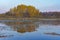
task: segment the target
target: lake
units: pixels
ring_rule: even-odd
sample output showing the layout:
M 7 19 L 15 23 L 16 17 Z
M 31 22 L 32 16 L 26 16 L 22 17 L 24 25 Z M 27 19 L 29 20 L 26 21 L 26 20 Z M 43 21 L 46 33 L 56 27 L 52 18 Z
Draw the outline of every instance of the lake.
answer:
M 51 20 L 46 21 L 46 19 L 44 22 L 44 20 L 33 22 L 24 22 L 10 21 L 6 22 L 6 20 L 4 21 L 0 21 L 0 40 L 60 40 L 60 21 L 56 20 L 52 20 L 50 21 Z

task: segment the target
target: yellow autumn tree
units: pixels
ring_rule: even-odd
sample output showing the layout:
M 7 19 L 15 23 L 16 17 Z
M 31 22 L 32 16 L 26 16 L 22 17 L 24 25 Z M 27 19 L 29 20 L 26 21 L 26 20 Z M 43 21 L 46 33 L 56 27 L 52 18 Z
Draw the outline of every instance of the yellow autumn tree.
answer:
M 26 10 L 26 5 L 18 5 L 17 8 L 17 13 L 15 13 L 19 16 L 23 17 L 24 15 L 23 14 Z
M 28 6 L 21 4 L 23 5 L 17 5 L 19 6 L 15 7 L 9 11 L 11 12 L 11 13 L 16 15 L 16 17 L 38 17 L 39 15 L 39 10 L 32 6 Z
M 39 9 L 38 11 L 35 7 L 31 6 L 28 6 L 28 12 L 30 15 L 30 17 L 35 17 L 39 16 Z

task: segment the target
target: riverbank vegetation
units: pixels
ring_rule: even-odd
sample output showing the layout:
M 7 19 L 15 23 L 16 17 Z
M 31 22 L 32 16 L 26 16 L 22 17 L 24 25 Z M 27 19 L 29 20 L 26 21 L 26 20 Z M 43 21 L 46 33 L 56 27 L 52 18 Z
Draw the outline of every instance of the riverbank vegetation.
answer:
M 12 8 L 7 12 L 3 14 L 4 13 L 0 14 L 0 20 L 5 20 L 3 19 L 7 20 L 5 19 L 14 20 L 22 18 L 31 18 L 29 19 L 38 18 L 50 18 L 48 19 L 55 18 L 53 19 L 57 18 L 60 18 L 60 12 L 41 12 L 36 8 L 33 6 L 29 6 L 31 5 L 27 6 L 22 4 L 17 6 L 13 8 Z

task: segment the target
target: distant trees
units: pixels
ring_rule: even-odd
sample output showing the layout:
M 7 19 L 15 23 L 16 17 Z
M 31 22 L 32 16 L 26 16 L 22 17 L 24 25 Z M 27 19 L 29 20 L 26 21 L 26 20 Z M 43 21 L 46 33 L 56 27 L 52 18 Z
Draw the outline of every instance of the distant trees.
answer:
M 35 7 L 31 6 L 22 5 L 18 5 L 18 6 L 11 9 L 10 10 L 10 14 L 15 15 L 17 17 L 38 17 L 40 13 L 39 14 L 39 9 L 38 11 Z
M 19 18 L 27 18 L 25 17 L 30 18 L 60 18 L 60 12 L 38 12 L 40 11 L 33 6 L 28 6 L 21 4 L 23 5 L 18 5 L 18 6 L 10 9 L 10 11 L 9 11 L 4 14 L 0 14 L 0 17 L 7 17 L 10 18 L 8 17 L 12 18 L 10 17 Z
M 43 18 L 60 18 L 60 12 L 45 12 L 43 13 L 42 14 Z

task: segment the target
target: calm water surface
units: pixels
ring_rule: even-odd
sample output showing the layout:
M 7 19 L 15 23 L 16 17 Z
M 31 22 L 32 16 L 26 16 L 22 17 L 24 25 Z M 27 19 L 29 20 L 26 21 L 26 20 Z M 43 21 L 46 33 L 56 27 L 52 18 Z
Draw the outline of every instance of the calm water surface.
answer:
M 13 22 L 9 21 L 11 22 L 0 22 L 0 40 L 60 40 L 60 23 L 59 25 L 60 21 L 47 21 L 33 22 Z

